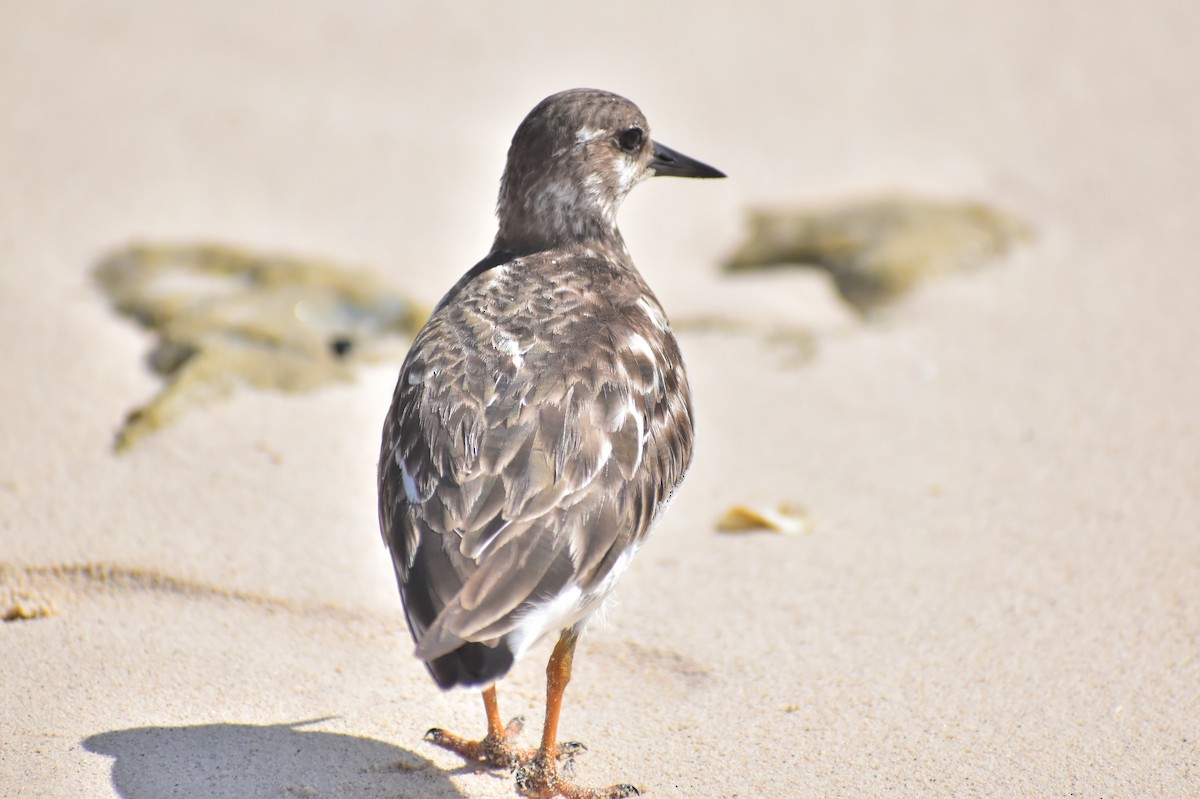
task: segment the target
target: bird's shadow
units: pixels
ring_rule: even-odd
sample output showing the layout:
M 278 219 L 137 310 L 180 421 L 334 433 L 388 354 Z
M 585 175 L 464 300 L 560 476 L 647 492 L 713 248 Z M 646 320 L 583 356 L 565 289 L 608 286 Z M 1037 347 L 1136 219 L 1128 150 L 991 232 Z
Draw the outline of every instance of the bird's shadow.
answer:
M 87 751 L 114 758 L 111 784 L 122 799 L 244 799 L 248 797 L 377 797 L 381 799 L 416 796 L 438 799 L 460 799 L 463 795 L 434 764 L 413 752 L 379 740 L 345 734 L 302 729 L 317 720 L 290 724 L 260 725 L 226 723 L 176 727 L 145 727 L 108 731 L 88 737 L 81 742 Z

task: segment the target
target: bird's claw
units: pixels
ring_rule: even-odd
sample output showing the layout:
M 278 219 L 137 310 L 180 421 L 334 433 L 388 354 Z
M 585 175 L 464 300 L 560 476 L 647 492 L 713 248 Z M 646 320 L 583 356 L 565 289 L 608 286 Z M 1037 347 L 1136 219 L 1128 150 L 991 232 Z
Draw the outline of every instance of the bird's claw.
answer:
M 576 741 L 567 741 L 558 744 L 557 760 L 571 760 L 576 756 L 588 752 L 587 747 L 582 742 Z
M 522 731 L 524 720 L 521 716 L 510 721 L 502 734 L 489 734 L 479 740 L 468 740 L 440 728 L 432 728 L 426 732 L 424 739 L 442 748 L 455 753 L 469 761 L 476 762 L 492 768 L 505 768 L 511 771 L 532 759 L 535 754 L 534 750 L 521 748 L 513 745 L 512 739 Z
M 572 774 L 574 764 L 573 756 L 587 749 L 580 744 L 572 741 L 568 744 L 560 744 L 557 759 L 565 761 L 560 765 L 545 752 L 541 752 L 530 761 L 515 769 L 515 786 L 518 794 L 531 799 L 550 799 L 557 796 L 566 799 L 624 799 L 640 796 L 640 792 L 634 785 L 620 784 L 598 789 L 585 788 L 563 778 Z M 564 746 L 569 750 L 565 755 L 562 750 Z

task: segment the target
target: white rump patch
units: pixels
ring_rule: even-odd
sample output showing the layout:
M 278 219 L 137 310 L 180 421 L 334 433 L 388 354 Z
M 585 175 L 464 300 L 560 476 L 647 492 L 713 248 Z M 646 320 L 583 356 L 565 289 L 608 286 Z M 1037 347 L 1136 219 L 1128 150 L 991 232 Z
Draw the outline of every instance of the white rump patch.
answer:
M 603 624 L 609 605 L 609 600 L 637 551 L 638 546 L 634 545 L 622 552 L 610 571 L 596 588 L 582 599 L 584 606 L 590 608 L 596 608 L 593 620 Z
M 518 659 L 529 649 L 550 634 L 558 634 L 561 630 L 571 627 L 595 610 L 600 609 L 606 598 L 611 594 L 626 571 L 638 549 L 636 545 L 628 548 L 619 555 L 612 568 L 596 588 L 585 595 L 578 586 L 570 586 L 554 597 L 538 604 L 526 612 L 510 635 L 511 648 Z
M 570 586 L 551 599 L 536 605 L 526 612 L 510 635 L 511 645 L 516 658 L 521 657 L 525 652 L 548 634 L 555 633 L 574 624 L 581 616 L 584 608 L 581 604 L 582 592 L 578 586 Z

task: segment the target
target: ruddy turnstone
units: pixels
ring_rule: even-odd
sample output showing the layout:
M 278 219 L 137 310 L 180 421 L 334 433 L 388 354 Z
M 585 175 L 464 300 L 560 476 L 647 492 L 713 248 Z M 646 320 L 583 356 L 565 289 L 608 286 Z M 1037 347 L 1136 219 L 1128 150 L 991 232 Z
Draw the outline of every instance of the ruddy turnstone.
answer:
M 692 456 L 693 426 L 690 392 L 681 353 L 659 302 L 635 267 L 616 224 L 617 208 L 633 186 L 650 176 L 717 178 L 723 173 L 650 140 L 647 120 L 632 102 L 609 92 L 579 88 L 550 96 L 537 105 L 518 127 L 511 144 L 498 199 L 499 230 L 490 253 L 463 276 L 438 304 L 406 356 L 383 431 L 378 475 L 381 529 L 394 566 L 416 653 L 440 687 L 481 687 L 489 727 L 482 740 L 468 740 L 439 729 L 430 730 L 427 739 L 472 761 L 516 769 L 516 788 L 523 796 L 607 799 L 638 794 L 629 784 L 592 791 L 565 781 L 557 765 L 582 747 L 557 741 L 559 714 L 578 638 L 589 617 L 609 595 L 684 476 Z M 513 744 L 522 722 L 502 723 L 494 685 L 529 648 L 551 633 L 560 636 L 547 666 L 546 716 L 540 747 L 526 750 Z

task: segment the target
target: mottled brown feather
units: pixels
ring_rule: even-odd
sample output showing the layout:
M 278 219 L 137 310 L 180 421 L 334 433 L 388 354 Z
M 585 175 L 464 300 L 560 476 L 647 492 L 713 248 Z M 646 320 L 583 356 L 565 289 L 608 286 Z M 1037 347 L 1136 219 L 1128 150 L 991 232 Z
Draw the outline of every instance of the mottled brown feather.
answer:
M 426 568 L 437 561 L 436 617 L 409 618 L 419 638 L 437 624 L 436 641 L 421 642 L 424 656 L 434 658 L 485 631 L 492 639 L 512 628 L 524 607 L 546 598 L 535 593 L 557 560 L 569 565 L 552 588 L 559 591 L 569 580 L 586 592 L 604 579 L 613 549 L 641 539 L 653 523 L 655 510 L 680 480 L 691 458 L 691 408 L 679 350 L 669 330 L 659 330 L 635 304 L 655 300 L 622 251 L 605 260 L 588 253 L 528 256 L 502 270 L 489 270 L 461 288 L 454 303 L 443 305 L 418 337 L 401 372 L 381 454 L 381 518 L 404 587 L 417 550 L 424 551 Z M 554 298 L 540 330 L 508 313 L 518 289 L 539 299 Z M 636 334 L 650 342 L 655 358 L 619 348 Z M 516 370 L 512 353 L 492 346 L 496 339 L 517 341 L 525 351 Z M 406 495 L 400 461 L 420 493 L 431 497 L 413 504 Z M 590 305 L 587 315 L 554 313 L 563 303 Z M 481 326 L 494 333 L 479 337 Z
M 614 585 L 618 567 L 648 533 L 692 460 L 691 396 L 679 350 L 661 307 L 634 267 L 615 224 L 615 210 L 631 187 L 648 175 L 655 150 L 645 118 L 631 102 L 606 92 L 577 90 L 550 97 L 531 112 L 515 134 L 500 191 L 498 232 L 492 252 L 456 283 L 418 334 L 402 368 L 384 428 L 379 470 L 380 526 L 391 555 L 417 651 L 441 685 L 483 684 L 504 674 L 531 634 L 549 632 L 529 620 L 558 597 L 578 603 L 553 618 L 583 617 Z M 619 144 L 620 134 L 635 126 L 647 134 L 632 151 Z

